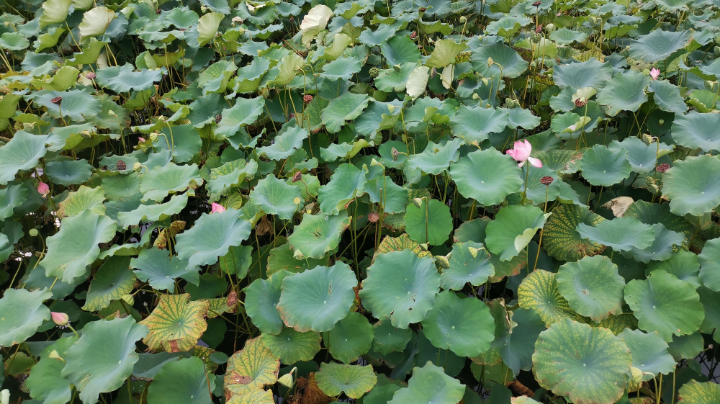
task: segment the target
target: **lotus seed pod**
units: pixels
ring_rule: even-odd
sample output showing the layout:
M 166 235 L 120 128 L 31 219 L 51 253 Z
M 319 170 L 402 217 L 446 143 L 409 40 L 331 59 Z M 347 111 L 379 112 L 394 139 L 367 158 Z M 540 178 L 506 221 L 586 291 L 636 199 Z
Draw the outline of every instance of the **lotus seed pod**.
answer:
M 38 236 L 39 233 L 37 229 L 35 228 L 29 230 L 29 234 L 31 237 L 35 237 Z
M 379 76 L 379 69 L 375 67 L 374 67 L 369 70 L 369 75 L 374 78 Z
M 463 24 L 467 23 L 467 18 L 465 16 L 461 16 L 459 19 L 459 21 L 462 25 Z

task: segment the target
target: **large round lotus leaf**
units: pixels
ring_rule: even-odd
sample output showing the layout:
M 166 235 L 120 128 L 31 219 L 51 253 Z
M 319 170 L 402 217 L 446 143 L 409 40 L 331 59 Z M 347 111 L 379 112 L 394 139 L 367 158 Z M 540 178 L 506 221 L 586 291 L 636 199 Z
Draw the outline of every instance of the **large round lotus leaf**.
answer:
M 250 236 L 250 222 L 240 218 L 242 211 L 229 209 L 224 212 L 201 215 L 192 228 L 178 235 L 176 249 L 178 253 L 178 258 L 189 262 L 189 267 L 204 265 L 212 265 L 218 261 L 218 257 L 227 255 L 230 246 L 238 246 Z
M 652 271 L 646 280 L 633 280 L 628 283 L 625 289 L 625 300 L 632 310 L 639 321 L 638 325 L 640 329 L 649 332 L 657 332 L 665 341 L 670 342 L 673 335 L 685 335 L 690 334 L 698 330 L 704 318 L 704 310 L 698 294 L 693 286 L 662 270 Z
M 278 271 L 271 276 L 268 280 L 261 279 L 257 279 L 246 288 L 245 309 L 247 314 L 251 319 L 254 325 L 264 333 L 275 335 L 279 334 L 283 328 L 283 323 L 279 312 L 276 306 L 280 299 L 281 291 L 281 286 L 284 278 L 290 274 L 285 271 Z
M 716 129 L 720 124 L 720 114 L 712 113 L 699 113 L 695 111 L 691 111 L 684 115 L 676 115 L 672 125 L 672 137 L 678 144 L 693 149 L 699 148 L 707 152 L 720 150 L 720 135 Z
M 104 193 L 101 187 L 91 188 L 85 186 L 81 186 L 77 191 L 69 193 L 64 201 L 59 203 L 58 216 L 63 217 L 69 217 L 74 216 L 86 210 L 102 215 L 106 212 L 106 207 L 102 204 L 105 198 Z
M 178 295 L 161 295 L 158 306 L 154 308 L 151 314 L 140 323 L 146 325 L 149 331 L 143 341 L 151 349 L 158 350 L 162 349 L 168 352 L 188 351 L 194 347 L 207 328 L 207 324 L 205 320 L 209 305 L 208 301 L 189 301 L 190 294 L 182 294 Z
M 440 201 L 435 199 L 429 200 L 423 198 L 420 208 L 414 204 L 407 205 L 404 219 L 407 232 L 411 239 L 419 243 L 427 243 L 433 245 L 441 245 L 446 241 L 453 228 L 452 220 L 449 207 Z
M 540 125 L 541 120 L 540 117 L 533 115 L 531 111 L 527 109 L 519 108 L 506 109 L 508 110 L 502 109 L 508 112 L 508 127 L 512 129 L 516 129 L 519 127 L 526 129 L 533 129 Z
M 309 134 L 307 130 L 297 126 L 291 127 L 285 126 L 273 140 L 273 144 L 269 146 L 256 148 L 259 154 L 265 154 L 269 159 L 279 161 L 289 157 L 298 149 L 302 147 L 303 141 L 307 138 Z
M 700 265 L 697 254 L 685 250 L 681 250 L 674 253 L 666 261 L 653 261 L 648 264 L 646 271 L 647 274 L 656 270 L 663 270 L 693 285 L 696 289 L 702 285 L 698 276 Z
M 299 188 L 288 184 L 271 174 L 259 181 L 250 194 L 251 200 L 268 214 L 278 215 L 281 220 L 290 220 L 298 208 L 298 203 L 295 203 L 300 200 L 301 194 Z
M 47 108 L 49 114 L 55 118 L 60 118 L 60 113 L 64 117 L 68 117 L 73 120 L 79 122 L 83 122 L 99 114 L 101 107 L 100 101 L 87 92 L 80 90 L 73 90 L 64 92 L 43 90 L 37 93 L 33 100 L 37 104 Z M 53 103 L 52 100 L 59 97 L 63 100 L 58 104 Z
M 422 367 L 417 367 L 413 368 L 413 376 L 409 379 L 407 388 L 402 388 L 396 391 L 392 399 L 387 404 L 425 403 L 454 404 L 460 402 L 463 398 L 465 390 L 463 386 L 458 380 L 447 375 L 441 367 L 436 366 L 431 363 L 427 363 Z
M 551 257 L 565 261 L 575 261 L 585 256 L 591 256 L 603 251 L 603 246 L 584 239 L 577 230 L 578 225 L 582 223 L 589 226 L 594 226 L 605 219 L 591 212 L 586 208 L 575 205 L 562 205 L 553 210 L 544 227 L 543 234 L 543 247 Z
M 495 326 L 494 320 L 488 307 L 481 300 L 470 298 L 462 299 L 452 291 L 445 291 L 437 295 L 432 309 L 428 311 L 422 324 L 425 335 L 435 347 L 442 349 L 449 349 L 459 356 L 476 356 L 487 351 L 494 338 Z
M 670 200 L 670 209 L 672 213 L 682 216 L 688 214 L 699 216 L 711 211 L 720 203 L 720 161 L 716 156 L 703 155 L 695 157 L 689 157 L 683 161 L 678 160 L 674 162 L 674 166 L 663 175 L 663 195 Z
M 623 340 L 613 335 L 611 331 L 601 328 L 596 328 L 567 319 L 553 324 L 550 328 L 539 335 L 536 345 L 536 351 L 533 355 L 534 373 L 541 386 L 558 394 L 569 397 L 575 404 L 613 404 L 622 396 L 627 380 L 626 374 L 630 371 L 632 357 L 629 349 Z
M 473 68 L 484 77 L 499 77 L 502 69 L 502 77 L 515 78 L 519 76 L 527 69 L 528 63 L 512 48 L 503 44 L 502 41 L 482 46 L 480 48 L 472 52 Z M 495 63 L 489 67 L 487 62 L 490 57 Z
M 333 133 L 339 132 L 345 121 L 352 120 L 358 117 L 369 104 L 370 98 L 365 94 L 355 94 L 350 92 L 346 92 L 339 97 L 331 100 L 327 107 L 322 111 L 321 118 L 328 132 Z
M 356 360 L 360 355 L 364 355 L 371 349 L 373 342 L 374 331 L 373 327 L 363 315 L 357 312 L 350 312 L 344 319 L 340 320 L 328 334 L 329 337 L 328 342 L 330 354 L 336 359 L 347 364 Z
M 387 321 L 378 321 L 373 325 L 374 333 L 374 338 L 372 342 L 372 350 L 383 355 L 389 354 L 393 352 L 402 352 L 406 347 L 412 338 L 413 332 L 411 329 L 399 329 L 394 327 L 391 322 L 386 320 Z
M 291 276 L 285 277 L 282 286 L 282 292 L 277 307 L 286 326 L 291 327 L 300 332 L 312 331 L 323 332 L 331 330 L 337 322 L 346 316 L 353 303 L 355 295 L 353 288 L 357 286 L 357 279 L 351 268 L 343 262 L 338 262 L 335 266 L 327 267 L 319 266 L 313 269 Z
M 69 381 L 61 376 L 61 372 L 66 362 L 49 357 L 52 352 L 56 352 L 60 357 L 64 357 L 66 350 L 79 339 L 73 335 L 58 339 L 44 349 L 40 357 L 40 361 L 33 367 L 31 372 L 25 383 L 30 392 L 31 397 L 37 400 L 42 400 L 48 404 L 63 404 L 70 401 L 72 394 L 71 385 Z
M 160 220 L 165 220 L 180 213 L 187 205 L 189 194 L 173 195 L 168 202 L 160 204 L 140 204 L 137 209 L 132 210 L 128 212 L 118 212 L 117 219 L 118 224 L 125 229 L 131 226 L 135 226 L 140 222 L 154 222 Z
M 14 32 L 5 32 L 0 37 L 0 48 L 8 50 L 20 51 L 29 47 L 30 43 L 22 34 Z
M 422 153 L 411 155 L 408 159 L 406 165 L 413 169 L 419 169 L 428 174 L 437 175 L 441 173 L 447 169 L 450 163 L 457 161 L 459 157 L 459 150 L 461 143 L 461 139 L 454 139 L 446 142 L 444 145 L 430 142 Z
M 411 74 L 418 66 L 418 62 L 407 63 L 403 63 L 399 65 L 395 65 L 388 69 L 384 69 L 380 71 L 375 81 L 376 85 L 379 90 L 388 92 L 395 91 L 401 91 L 405 90 L 407 84 Z
M 212 404 L 212 398 L 207 384 L 214 382 L 214 374 L 206 372 L 205 365 L 201 359 L 197 357 L 190 357 L 171 362 L 164 365 L 154 378 L 148 390 L 147 400 L 154 403 L 165 404 L 184 402 L 191 402 L 201 404 Z
M 24 289 L 7 289 L 2 299 L 0 299 L 0 332 L 0 346 L 9 347 L 22 342 L 36 333 L 38 327 L 45 321 L 50 319 L 50 311 L 42 302 L 52 297 L 52 293 L 45 289 L 31 292 Z
M 97 71 L 96 81 L 100 86 L 108 88 L 117 93 L 126 93 L 132 91 L 142 91 L 151 88 L 154 83 L 162 80 L 162 72 L 159 70 L 149 70 L 145 69 L 134 73 L 132 64 L 126 64 L 122 66 L 113 66 L 104 68 Z
M 300 333 L 291 328 L 285 327 L 279 335 L 262 334 L 262 341 L 272 352 L 276 357 L 280 358 L 281 362 L 286 365 L 290 365 L 300 361 L 308 361 L 313 359 L 320 350 L 321 335 L 316 332 L 310 332 Z
M 524 279 L 518 288 L 518 302 L 521 308 L 530 309 L 534 310 L 549 327 L 552 324 L 567 318 L 576 320 L 579 319 L 579 315 L 573 311 L 568 302 L 560 293 L 557 284 L 557 274 L 539 269 L 533 272 Z
M 27 187 L 22 184 L 18 184 L 14 185 L 9 185 L 7 188 L 0 190 L 0 220 L 4 220 L 12 216 L 16 207 L 19 207 L 24 204 L 27 199 L 29 191 Z
M 397 35 L 398 36 L 393 36 L 385 42 L 380 44 L 380 50 L 388 65 L 392 66 L 407 63 L 414 63 L 420 60 L 421 56 L 417 46 L 408 35 L 403 35 L 405 36 Z
M 612 220 L 605 220 L 600 222 L 594 226 L 589 226 L 583 223 L 578 224 L 577 231 L 582 237 L 595 243 L 604 245 L 612 248 L 617 251 L 628 251 L 634 248 L 643 249 L 651 246 L 655 238 L 655 234 L 652 227 L 641 222 L 637 219 L 630 217 L 620 217 Z
M 348 216 L 347 210 L 342 210 L 339 215 L 327 216 L 322 214 L 316 215 L 305 214 L 300 224 L 296 226 L 293 233 L 288 239 L 290 246 L 305 257 L 312 258 L 323 258 L 327 252 L 335 249 L 339 244 L 341 235 L 350 224 L 352 218 Z
M 630 57 L 652 63 L 661 61 L 667 58 L 674 52 L 686 46 L 690 41 L 692 36 L 689 31 L 674 32 L 657 29 L 646 35 L 640 36 L 638 40 L 634 41 L 630 44 Z
M 344 392 L 349 398 L 358 399 L 371 390 L 375 385 L 377 381 L 377 377 L 373 371 L 372 365 L 365 366 L 331 363 L 322 363 L 320 371 L 314 374 L 319 387 L 326 395 L 333 396 L 338 396 Z
M 441 277 L 443 289 L 462 290 L 464 286 L 468 283 L 474 286 L 479 286 L 484 283 L 495 274 L 495 270 L 490 260 L 489 255 L 482 244 L 470 241 L 463 243 L 454 243 L 452 251 L 452 255 L 449 261 L 449 268 L 443 271 Z
M 333 80 L 347 80 L 351 79 L 353 75 L 359 73 L 362 67 L 360 61 L 354 57 L 341 57 L 327 64 L 323 68 L 322 77 L 324 77 Z
M 4 185 L 15 179 L 15 175 L 20 171 L 32 170 L 37 164 L 40 158 L 44 157 L 47 151 L 45 144 L 48 136 L 42 136 L 34 135 L 24 131 L 17 131 L 11 140 L 0 149 L 0 185 Z
M 648 83 L 648 78 L 641 73 L 636 71 L 627 71 L 623 73 L 616 73 L 610 81 L 598 92 L 597 99 L 600 104 L 607 106 L 607 115 L 614 116 L 620 111 L 625 111 L 636 112 L 642 104 L 646 102 L 648 98 L 644 90 Z
M 701 253 L 698 255 L 698 259 L 701 265 L 699 275 L 700 279 L 705 287 L 716 292 L 720 292 L 720 238 L 716 238 L 711 240 L 706 241 Z
M 328 214 L 336 214 L 340 211 L 347 209 L 347 205 L 355 198 L 363 194 L 365 185 L 367 181 L 366 176 L 366 171 L 351 164 L 346 163 L 339 166 L 332 175 L 329 182 L 318 189 L 318 199 L 322 212 Z
M 599 321 L 611 315 L 621 312 L 622 306 L 623 290 L 625 286 L 625 281 L 618 273 L 618 268 L 609 258 L 601 256 L 585 257 L 579 261 L 566 263 L 559 268 L 557 276 L 557 287 L 561 295 L 565 298 L 572 309 L 581 315 L 589 317 L 595 321 Z
M 492 21 L 487 27 L 485 31 L 486 32 L 492 35 L 497 35 L 506 37 L 510 37 L 522 27 L 529 25 L 532 21 L 532 20 L 524 16 L 506 15 L 495 21 Z
M 639 330 L 626 329 L 618 335 L 626 344 L 630 350 L 632 355 L 632 366 L 639 369 L 643 372 L 643 380 L 648 381 L 660 373 L 667 375 L 675 370 L 676 363 L 672 356 L 668 353 L 668 344 L 656 333 L 645 333 Z
M 161 138 L 155 145 L 157 151 L 166 150 L 170 151 L 173 157 L 173 161 L 178 162 L 189 162 L 200 150 L 202 145 L 202 141 L 197 130 L 193 125 L 185 124 L 171 127 L 165 126 L 161 131 L 165 136 Z
M 127 378 L 131 375 L 134 365 L 138 360 L 138 355 L 135 351 L 137 342 L 148 333 L 147 327 L 136 323 L 132 316 L 117 318 L 109 321 L 103 320 L 90 322 L 84 326 L 82 335 L 78 341 L 67 349 L 63 358 L 66 364 L 61 373 L 63 377 L 70 381 L 80 392 L 80 399 L 85 403 L 97 403 L 99 394 L 111 392 L 121 387 Z
M 665 145 L 664 143 L 647 145 L 641 140 L 636 137 L 628 137 L 621 142 L 613 141 L 608 148 L 615 152 L 625 149 L 627 152 L 627 158 L 634 172 L 639 173 L 648 173 L 653 171 L 656 166 L 658 154 L 663 155 L 672 152 L 672 146 Z
M 152 200 L 160 203 L 169 193 L 182 192 L 193 184 L 202 185 L 202 180 L 197 165 L 177 165 L 171 163 L 160 167 L 156 167 L 143 175 L 140 191 L 144 194 L 143 201 Z
M 130 261 L 130 257 L 121 257 L 109 257 L 95 275 L 90 285 L 87 293 L 86 300 L 83 310 L 90 311 L 98 311 L 108 306 L 112 300 L 119 300 L 124 295 L 128 294 L 133 290 L 136 280 L 135 276 L 129 268 Z
M 595 145 L 584 153 L 580 163 L 580 168 L 585 179 L 592 185 L 609 187 L 620 182 L 629 176 L 631 172 L 631 166 L 627 158 L 627 152 L 623 149 L 614 151 L 607 147 L 602 145 Z
M 226 108 L 222 110 L 221 119 L 215 132 L 216 136 L 232 137 L 243 127 L 254 123 L 258 117 L 264 112 L 265 100 L 263 97 L 257 97 L 252 99 L 238 98 L 234 106 L 230 108 Z
M 501 348 L 501 356 L 503 361 L 513 372 L 516 376 L 522 370 L 532 370 L 532 355 L 534 352 L 535 343 L 540 333 L 546 329 L 544 322 L 534 310 L 519 308 L 511 312 L 512 316 L 511 321 L 516 324 L 512 328 L 512 332 L 507 336 L 505 346 Z
M 550 39 L 560 45 L 569 45 L 575 42 L 581 43 L 585 41 L 587 37 L 586 34 L 578 31 L 574 31 L 563 27 L 563 28 L 552 32 L 549 37 Z
M 501 109 L 461 106 L 455 115 L 450 120 L 450 125 L 454 136 L 462 138 L 467 145 L 471 144 L 475 141 L 479 143 L 489 138 L 489 134 L 502 132 L 509 123 L 509 115 Z
M 408 249 L 397 252 L 390 252 L 376 256 L 375 261 L 367 270 L 369 276 L 362 282 L 362 289 L 359 293 L 365 308 L 372 312 L 373 316 L 381 320 L 390 318 L 393 327 L 407 329 L 409 324 L 423 321 L 428 310 L 432 308 L 441 283 L 441 279 L 431 258 L 421 258 Z
M 457 186 L 458 190 L 463 197 L 475 199 L 480 205 L 489 206 L 502 202 L 506 196 L 518 191 L 523 183 L 520 169 L 513 159 L 493 148 L 475 151 L 462 158 L 456 163 L 451 164 L 450 169 L 451 175 Z
M 537 231 L 545 224 L 546 217 L 542 210 L 534 206 L 511 205 L 503 208 L 496 214 L 495 219 L 488 224 L 486 231 L 487 236 L 485 240 L 488 249 L 493 253 L 499 255 L 501 261 L 507 261 L 518 255 L 528 244 Z
M 571 87 L 576 89 L 588 87 L 599 89 L 603 87 L 607 81 L 611 79 L 613 71 L 611 63 L 600 63 L 596 58 L 591 58 L 586 61 L 559 65 L 554 68 L 553 78 L 556 84 L 561 87 Z
M 224 389 L 228 392 L 235 394 L 243 394 L 255 389 L 261 389 L 266 386 L 277 383 L 280 362 L 265 345 L 262 338 L 258 337 L 253 339 L 247 340 L 243 349 L 235 353 L 229 358 L 224 379 Z
M 116 233 L 116 223 L 108 217 L 94 213 L 88 209 L 75 216 L 64 219 L 59 232 L 47 239 L 48 252 L 39 265 L 45 268 L 47 277 L 53 276 L 60 279 L 67 283 L 72 283 L 74 279 L 87 275 L 88 271 L 87 267 L 96 260 L 100 252 L 99 244 L 110 242 Z
M 92 174 L 93 167 L 85 160 L 62 160 L 60 161 L 51 161 L 46 164 L 46 172 L 48 176 L 53 183 L 64 185 L 70 185 L 81 184 L 87 181 Z
M 239 185 L 248 177 L 252 177 L 257 172 L 258 164 L 254 160 L 246 161 L 242 159 L 238 159 L 226 163 L 219 167 L 211 169 L 207 186 L 210 196 L 209 201 L 213 202 L 229 192 L 232 188 Z
M 681 114 L 687 111 L 688 107 L 680 93 L 680 88 L 666 80 L 656 80 L 651 82 L 649 88 L 653 93 L 653 100 L 658 106 L 660 110 L 677 114 Z
M 137 278 L 144 282 L 148 282 L 152 288 L 159 290 L 174 290 L 176 278 L 182 278 L 189 282 L 197 285 L 199 282 L 199 277 L 198 268 L 194 266 L 189 266 L 187 260 L 182 260 L 166 251 L 156 248 L 142 249 L 137 258 L 133 258 L 130 262 L 130 267 L 138 269 L 134 273 Z
M 690 404 L 712 404 L 720 401 L 720 385 L 710 381 L 701 383 L 695 380 L 691 380 L 679 389 L 678 394 L 679 402 Z

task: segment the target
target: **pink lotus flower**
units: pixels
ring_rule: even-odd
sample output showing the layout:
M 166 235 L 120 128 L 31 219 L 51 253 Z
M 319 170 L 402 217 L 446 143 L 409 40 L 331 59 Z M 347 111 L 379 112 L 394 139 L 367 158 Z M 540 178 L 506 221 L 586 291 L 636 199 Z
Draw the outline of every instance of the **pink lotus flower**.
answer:
M 212 203 L 211 206 L 212 206 L 212 210 L 211 213 L 221 213 L 225 211 L 226 209 L 221 205 L 217 203 Z
M 538 159 L 530 157 L 532 150 L 532 146 L 526 139 L 522 141 L 515 141 L 513 149 L 507 150 L 505 154 L 508 154 L 514 159 L 519 162 L 517 167 L 522 167 L 527 159 L 530 163 L 534 166 L 539 168 L 542 167 L 542 162 Z
M 46 183 L 42 182 L 40 182 L 37 187 L 37 191 L 44 197 L 45 197 L 49 194 L 50 190 L 48 185 Z
M 652 68 L 649 73 L 651 77 L 653 80 L 657 80 L 660 74 L 660 70 L 656 68 Z
M 138 141 L 141 143 L 145 142 L 145 139 L 142 137 L 138 137 Z
M 67 314 L 58 312 L 51 312 L 51 316 L 54 323 L 59 326 L 64 326 L 68 324 L 69 318 Z

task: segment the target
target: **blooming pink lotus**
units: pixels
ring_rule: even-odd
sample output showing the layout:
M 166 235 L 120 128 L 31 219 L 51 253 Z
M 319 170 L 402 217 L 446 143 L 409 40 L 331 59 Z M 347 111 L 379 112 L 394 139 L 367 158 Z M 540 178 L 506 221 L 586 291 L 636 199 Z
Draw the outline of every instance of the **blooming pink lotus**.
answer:
M 526 139 L 522 141 L 516 141 L 514 144 L 513 149 L 507 150 L 506 153 L 510 155 L 514 159 L 519 162 L 517 167 L 522 167 L 527 159 L 530 163 L 534 166 L 539 168 L 542 167 L 542 162 L 538 159 L 530 157 L 532 150 L 532 146 Z
M 212 203 L 211 206 L 212 206 L 212 210 L 211 213 L 221 213 L 225 211 L 226 209 L 221 205 L 217 203 Z
M 649 73 L 651 77 L 653 80 L 657 80 L 660 74 L 660 70 L 656 68 L 652 68 Z
M 48 185 L 46 183 L 42 182 L 40 182 L 37 187 L 37 191 L 44 197 L 45 197 L 50 193 L 50 189 Z
M 68 324 L 69 318 L 67 314 L 58 312 L 51 312 L 51 316 L 54 323 L 59 326 L 63 326 Z

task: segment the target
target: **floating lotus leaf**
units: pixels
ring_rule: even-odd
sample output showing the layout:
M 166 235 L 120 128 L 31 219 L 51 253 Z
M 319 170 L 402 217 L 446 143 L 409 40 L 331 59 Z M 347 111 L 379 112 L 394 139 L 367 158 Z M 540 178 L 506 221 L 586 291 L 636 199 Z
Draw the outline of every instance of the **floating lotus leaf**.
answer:
M 197 357 L 190 357 L 171 362 L 164 365 L 153 379 L 153 381 L 148 389 L 147 399 L 158 403 L 167 404 L 181 402 L 187 400 L 200 404 L 212 404 L 212 399 L 208 386 L 209 383 L 214 382 L 215 375 L 206 373 L 205 365 L 201 359 Z
M 644 249 L 651 246 L 655 238 L 654 232 L 651 226 L 644 224 L 635 218 L 627 217 L 614 218 L 616 219 L 602 221 L 593 226 L 589 226 L 583 223 L 578 224 L 577 231 L 582 237 L 595 243 L 604 245 L 612 248 L 617 251 L 628 251 L 634 248 L 640 249 Z
M 231 246 L 239 246 L 250 234 L 250 223 L 240 218 L 242 211 L 230 209 L 222 213 L 204 214 L 197 220 L 195 226 L 178 235 L 176 249 L 178 253 L 178 259 L 187 260 L 191 267 L 214 264 L 218 261 L 218 257 L 225 256 Z
M 646 381 L 651 379 L 660 373 L 667 375 L 675 370 L 676 363 L 672 356 L 667 352 L 668 344 L 656 333 L 645 333 L 639 330 L 626 329 L 618 335 L 624 341 L 631 351 L 632 357 L 632 366 L 639 369 L 643 372 L 643 380 Z
M 716 292 L 720 292 L 720 238 L 715 238 L 706 242 L 702 250 L 701 254 L 698 255 L 698 259 L 701 265 L 699 276 L 704 286 Z
M 625 111 L 636 112 L 643 103 L 647 101 L 647 95 L 644 90 L 648 83 L 649 78 L 636 71 L 629 71 L 622 73 L 616 73 L 610 81 L 598 92 L 597 99 L 600 104 L 608 107 L 607 112 L 609 116 L 614 116 L 620 111 Z
M 465 390 L 463 386 L 458 380 L 446 375 L 442 368 L 436 366 L 431 363 L 427 363 L 422 367 L 414 367 L 412 376 L 408 382 L 408 386 L 396 391 L 392 400 L 388 401 L 388 404 L 397 404 L 427 402 L 443 404 L 452 404 L 460 402 L 463 398 Z
M 31 372 L 25 383 L 29 390 L 31 397 L 37 400 L 43 400 L 44 403 L 51 404 L 63 404 L 71 400 L 72 392 L 70 381 L 61 377 L 61 372 L 66 363 L 49 356 L 53 351 L 63 358 L 67 349 L 77 342 L 78 338 L 73 335 L 61 338 L 54 342 L 44 349 L 40 357 L 40 361 L 33 367 Z
M 373 371 L 372 365 L 363 366 L 357 365 L 349 365 L 333 363 L 322 363 L 320 371 L 315 374 L 318 385 L 325 394 L 332 396 L 338 396 L 343 392 L 350 398 L 357 399 L 361 397 L 372 389 L 377 381 L 377 377 Z
M 490 252 L 499 255 L 500 261 L 507 261 L 518 255 L 529 243 L 535 234 L 545 223 L 546 217 L 542 210 L 534 206 L 524 206 L 514 205 L 502 208 L 497 214 L 494 220 L 489 223 L 486 230 L 487 234 L 485 242 Z
M 108 67 L 98 70 L 96 81 L 99 85 L 108 88 L 117 93 L 126 93 L 132 91 L 143 91 L 151 88 L 154 82 L 159 82 L 162 78 L 162 74 L 160 70 L 151 71 L 151 70 L 134 71 L 133 66 L 129 64 L 124 65 Z
M 159 350 L 164 350 L 168 352 L 181 352 L 191 350 L 208 327 L 205 318 L 210 304 L 206 301 L 189 301 L 190 294 L 183 294 L 179 295 L 160 295 L 159 305 L 153 309 L 151 314 L 140 323 L 150 329 L 143 341 L 150 349 Z
M 33 169 L 38 163 L 39 159 L 45 156 L 46 152 L 45 143 L 48 136 L 38 136 L 22 131 L 18 131 L 8 143 L 0 148 L 0 185 L 4 185 L 13 180 L 19 171 L 25 171 Z
M 134 273 L 129 269 L 130 257 L 109 257 L 94 276 L 87 293 L 86 300 L 83 310 L 90 311 L 98 311 L 108 306 L 112 300 L 120 300 L 124 295 L 128 294 L 133 290 L 136 279 Z
M 341 235 L 350 224 L 352 218 L 347 216 L 347 211 L 342 211 L 337 215 L 331 216 L 321 215 L 313 215 L 305 214 L 300 224 L 296 227 L 294 232 L 288 239 L 289 245 L 305 257 L 312 258 L 323 258 L 327 252 L 335 249 L 339 244 Z
M 262 341 L 283 364 L 291 365 L 299 361 L 307 361 L 312 360 L 321 349 L 320 342 L 322 339 L 319 333 L 310 331 L 302 333 L 298 332 L 291 328 L 286 327 L 277 335 L 263 334 Z
M 224 380 L 224 389 L 232 394 L 246 394 L 253 390 L 277 383 L 280 361 L 265 345 L 262 338 L 258 337 L 253 339 L 247 340 L 243 349 L 233 354 L 228 360 L 227 369 Z
M 0 312 L 4 313 L 0 319 L 0 346 L 9 347 L 23 342 L 36 333 L 38 327 L 45 321 L 50 319 L 50 311 L 42 302 L 52 297 L 52 293 L 45 289 L 30 292 L 23 289 L 7 289 L 0 301 Z
M 715 130 L 720 124 L 720 115 L 713 113 L 699 113 L 695 111 L 691 111 L 684 115 L 676 115 L 672 125 L 672 138 L 679 144 L 693 149 L 698 148 L 708 152 L 718 150 L 720 150 L 720 137 Z
M 193 266 L 189 266 L 188 262 L 157 248 L 143 249 L 137 258 L 133 258 L 130 262 L 130 268 L 138 268 L 134 273 L 141 281 L 149 283 L 154 289 L 172 291 L 175 287 L 175 279 L 180 278 L 184 279 L 191 283 L 195 284 L 199 284 L 199 277 L 198 268 Z
M 322 111 L 322 120 L 328 132 L 333 133 L 337 133 L 345 123 L 346 121 L 356 119 L 369 104 L 370 98 L 364 94 L 356 94 L 347 92 L 340 96 L 330 101 L 327 107 Z
M 450 213 L 449 207 L 438 200 L 431 200 L 423 199 L 420 208 L 413 204 L 407 206 L 404 219 L 407 232 L 411 239 L 420 243 L 428 243 L 432 245 L 439 245 L 444 243 L 452 230 L 452 219 Z
M 456 163 L 451 164 L 450 168 L 451 176 L 457 185 L 459 193 L 465 197 L 474 199 L 482 205 L 488 206 L 502 202 L 505 197 L 517 191 L 523 183 L 521 176 L 521 171 L 514 160 L 494 149 L 488 149 L 475 151 L 462 158 Z
M 455 115 L 451 118 L 450 123 L 454 136 L 462 138 L 466 144 L 472 144 L 472 142 L 481 142 L 487 139 L 490 134 L 502 132 L 509 122 L 509 115 L 500 109 L 461 106 Z
M 329 350 L 333 357 L 342 362 L 347 364 L 356 360 L 359 356 L 367 353 L 373 345 L 373 341 L 374 331 L 373 327 L 363 315 L 357 312 L 351 312 L 343 319 L 336 323 L 334 328 L 328 332 L 328 340 Z
M 674 32 L 657 29 L 648 34 L 640 36 L 638 40 L 634 41 L 630 44 L 630 57 L 652 63 L 664 60 L 670 56 L 674 52 L 686 46 L 691 41 L 691 33 L 687 31 Z
M 351 164 L 341 164 L 334 172 L 329 182 L 318 189 L 318 199 L 322 212 L 328 214 L 336 214 L 344 209 L 355 198 L 363 194 L 366 181 L 366 171 Z
M 556 84 L 561 87 L 571 87 L 576 89 L 590 87 L 598 89 L 603 88 L 606 82 L 611 79 L 613 72 L 612 66 L 608 63 L 603 63 L 594 58 L 591 58 L 584 62 L 578 62 L 567 64 L 562 64 L 555 67 L 553 77 Z
M 524 279 L 518 288 L 518 302 L 521 308 L 534 310 L 548 326 L 564 319 L 571 319 L 575 320 L 579 318 L 578 314 L 573 311 L 568 302 L 560 293 L 557 284 L 557 274 L 538 269 L 534 271 Z
M 623 150 L 614 151 L 607 147 L 600 145 L 595 145 L 584 153 L 580 162 L 580 166 L 584 178 L 593 185 L 608 187 L 620 182 L 631 174 L 631 166 L 627 158 L 627 152 Z
M 695 157 L 689 157 L 683 161 L 676 161 L 674 167 L 667 171 L 663 177 L 663 195 L 669 199 L 671 212 L 677 215 L 691 214 L 699 216 L 714 209 L 720 202 L 720 188 L 716 186 L 720 179 L 720 160 L 713 156 L 704 155 Z
M 443 289 L 462 290 L 467 283 L 477 287 L 484 283 L 495 274 L 495 270 L 490 260 L 489 254 L 481 244 L 470 241 L 463 243 L 454 243 L 452 251 L 452 255 L 449 261 L 449 268 L 443 271 L 441 276 Z
M 609 258 L 602 256 L 585 257 L 577 262 L 570 262 L 561 266 L 556 277 L 558 291 L 565 298 L 572 309 L 581 315 L 589 317 L 595 321 L 600 321 L 610 315 L 620 313 L 622 308 L 623 290 L 626 282 L 618 273 L 618 268 Z
M 84 160 L 63 160 L 61 161 L 51 161 L 46 164 L 47 174 L 50 179 L 53 183 L 64 185 L 72 185 L 81 184 L 89 180 L 92 174 L 93 167 Z

